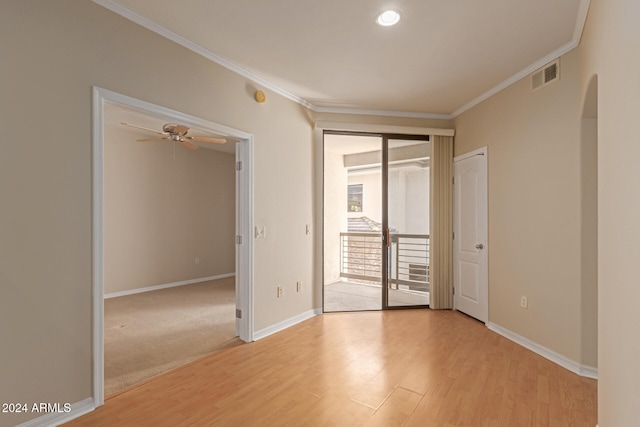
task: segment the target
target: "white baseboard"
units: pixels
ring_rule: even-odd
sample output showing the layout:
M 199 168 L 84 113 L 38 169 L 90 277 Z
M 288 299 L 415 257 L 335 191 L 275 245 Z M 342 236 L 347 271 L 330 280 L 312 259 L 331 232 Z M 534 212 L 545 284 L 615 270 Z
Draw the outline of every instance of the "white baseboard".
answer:
M 263 329 L 254 332 L 253 337 L 256 341 L 283 330 L 303 321 L 316 316 L 323 313 L 321 308 L 317 308 L 303 313 Z
M 598 368 L 596 367 L 588 366 L 584 365 L 580 365 L 580 370 L 578 374 L 584 377 L 594 379 L 598 379 Z
M 534 342 L 511 331 L 493 323 L 489 322 L 485 325 L 491 330 L 508 339 L 559 365 L 578 375 L 589 378 L 596 379 L 598 378 L 598 368 L 582 365 L 572 360 L 549 349 Z
M 71 404 L 70 412 L 50 413 L 18 425 L 17 427 L 53 427 L 61 425 L 81 416 L 94 410 L 95 406 L 92 398 L 88 398 L 73 404 Z
M 105 299 L 129 295 L 163 289 L 180 286 L 203 282 L 207 281 L 220 279 L 235 276 L 235 273 L 229 273 L 225 274 L 194 279 L 171 283 L 152 286 L 124 291 L 116 292 L 103 295 Z

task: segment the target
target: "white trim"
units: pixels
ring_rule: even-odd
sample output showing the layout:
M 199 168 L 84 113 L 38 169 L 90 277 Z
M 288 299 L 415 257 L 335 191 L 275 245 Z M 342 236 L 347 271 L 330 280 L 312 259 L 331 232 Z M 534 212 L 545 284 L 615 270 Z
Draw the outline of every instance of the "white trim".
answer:
M 376 116 L 393 117 L 416 118 L 446 120 L 450 120 L 454 117 L 450 114 L 429 113 L 417 112 L 394 111 L 359 109 L 354 109 L 330 107 L 322 107 L 312 106 L 311 109 L 316 112 L 321 113 L 333 113 L 342 114 L 361 115 Z
M 18 425 L 15 427 L 52 427 L 61 425 L 90 412 L 94 410 L 96 406 L 95 406 L 92 398 L 87 398 L 81 401 L 71 404 L 71 408 L 70 412 L 52 413 L 47 414 Z
M 382 133 L 395 134 L 420 135 L 428 135 L 451 136 L 455 135 L 455 129 L 446 129 L 417 127 L 390 125 L 352 123 L 323 121 L 318 121 L 314 124 L 316 129 L 324 129 L 337 131 L 360 132 Z
M 93 110 L 92 114 L 93 126 L 92 141 L 93 157 L 93 318 L 93 402 L 95 407 L 104 405 L 104 338 L 103 334 L 104 320 L 104 170 L 104 103 L 109 102 L 142 112 L 149 115 L 178 122 L 223 136 L 227 136 L 239 141 L 236 145 L 236 151 L 246 146 L 252 146 L 253 140 L 252 134 L 130 97 L 98 87 L 93 87 Z M 252 271 L 253 261 L 253 251 L 250 239 L 246 238 L 248 250 L 239 252 L 236 293 L 238 299 L 249 302 L 242 306 L 244 316 L 240 321 L 243 333 L 240 338 L 245 341 L 251 341 L 253 333 L 253 275 Z M 243 203 L 248 203 L 249 207 L 243 209 L 244 221 L 252 225 L 253 217 L 252 202 L 253 196 L 253 186 L 251 180 L 243 180 L 241 188 L 236 188 L 236 192 L 244 194 Z M 251 162 L 252 150 L 245 150 L 246 168 L 251 178 L 252 160 Z
M 548 63 L 565 54 L 578 46 L 585 24 L 591 0 L 581 0 L 574 28 L 572 39 L 560 47 L 466 104 L 458 108 L 452 113 L 429 113 L 394 111 L 320 107 L 309 102 L 271 83 L 265 79 L 225 58 L 206 49 L 126 7 L 119 4 L 113 0 L 93 0 L 93 2 L 178 44 L 238 74 L 263 87 L 316 112 L 399 117 L 434 119 L 450 120 L 470 109 Z
M 577 45 L 579 44 L 586 22 L 588 16 L 588 12 L 590 7 L 590 0 L 581 0 L 578 11 L 574 28 L 574 32 L 572 37 L 572 41 Z
M 252 134 L 220 124 L 216 123 L 174 110 L 134 98 L 122 94 L 98 87 L 94 87 L 94 94 L 102 98 L 94 101 L 94 108 L 101 103 L 100 108 L 103 109 L 103 103 L 106 101 L 123 106 L 127 108 L 136 110 L 145 114 L 164 119 L 169 119 L 174 120 L 191 127 L 196 127 L 201 130 L 213 133 L 223 137 L 229 137 L 243 140 L 253 138 Z M 102 129 L 94 129 L 94 137 L 99 136 L 102 140 L 103 136 Z M 103 125 L 101 116 L 99 122 L 95 123 Z M 101 151 L 99 154 L 104 155 Z
M 253 333 L 254 325 L 253 320 L 254 316 L 253 271 L 254 241 L 252 232 L 254 228 L 253 211 L 253 136 L 237 143 L 236 144 L 236 161 L 242 162 L 242 167 L 240 171 L 236 171 L 236 234 L 242 236 L 242 243 L 236 245 L 236 267 L 237 275 L 236 280 L 237 288 L 247 289 L 247 292 L 236 292 L 236 305 L 242 312 L 243 319 L 236 319 L 236 331 L 241 340 L 248 342 L 254 341 Z
M 589 378 L 596 379 L 598 378 L 598 369 L 594 367 L 586 366 L 580 364 L 541 345 L 532 341 L 494 323 L 489 322 L 485 325 L 492 331 L 522 346 L 547 359 L 561 366 L 578 375 Z
M 598 369 L 599 368 L 590 366 L 580 365 L 580 368 L 579 375 L 585 377 L 593 379 L 598 379 Z
M 322 314 L 322 308 L 317 308 L 302 313 L 298 315 L 285 320 L 255 332 L 254 335 L 254 339 L 258 340 L 286 329 L 292 326 L 301 322 L 309 319 L 318 315 Z
M 489 147 L 485 146 L 478 149 L 462 154 L 458 156 L 454 157 L 453 162 L 458 162 L 480 154 L 481 155 L 485 155 L 486 157 L 488 150 L 488 148 Z
M 93 228 L 93 301 L 92 320 L 93 342 L 93 400 L 96 407 L 104 405 L 104 209 L 104 105 L 105 99 L 111 96 L 98 87 L 93 87 L 93 136 L 93 174 L 93 218 L 92 222 Z
M 93 2 L 125 18 L 198 54 L 261 86 L 297 103 L 313 110 L 315 106 L 303 99 L 271 83 L 263 78 L 225 58 L 212 52 L 141 15 L 130 9 L 119 4 L 112 0 L 93 0 Z
M 206 277 L 187 280 L 165 284 L 151 286 L 142 288 L 138 288 L 129 290 L 116 292 L 107 294 L 104 295 L 104 299 L 112 298 L 129 295 L 147 292 L 163 289 L 181 286 L 225 278 L 231 277 L 235 276 L 235 273 L 228 273 L 226 274 Z

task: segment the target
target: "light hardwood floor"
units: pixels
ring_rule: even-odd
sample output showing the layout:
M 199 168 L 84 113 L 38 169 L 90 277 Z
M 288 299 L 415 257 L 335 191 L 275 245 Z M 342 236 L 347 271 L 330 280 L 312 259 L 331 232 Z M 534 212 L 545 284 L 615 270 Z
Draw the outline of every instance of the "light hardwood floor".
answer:
M 487 329 L 484 325 L 458 312 L 422 310 L 324 314 L 256 342 L 226 349 L 168 373 L 107 400 L 104 406 L 68 424 L 76 426 L 377 426 L 596 426 L 596 381 L 580 377 Z

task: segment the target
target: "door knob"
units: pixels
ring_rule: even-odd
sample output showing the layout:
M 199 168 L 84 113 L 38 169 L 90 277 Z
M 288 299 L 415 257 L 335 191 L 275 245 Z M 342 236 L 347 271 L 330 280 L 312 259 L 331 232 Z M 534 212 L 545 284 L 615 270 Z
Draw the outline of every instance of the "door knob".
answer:
M 484 249 L 484 246 L 481 242 L 480 244 L 476 244 L 475 247 L 475 248 L 480 250 Z

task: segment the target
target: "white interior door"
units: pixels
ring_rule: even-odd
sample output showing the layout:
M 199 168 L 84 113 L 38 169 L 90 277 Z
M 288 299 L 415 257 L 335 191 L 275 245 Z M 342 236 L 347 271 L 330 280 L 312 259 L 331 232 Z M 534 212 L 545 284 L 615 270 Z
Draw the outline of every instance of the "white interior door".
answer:
M 488 319 L 488 262 L 487 197 L 487 151 L 485 147 L 455 158 L 454 163 L 454 239 L 453 243 L 454 271 L 453 277 L 454 283 L 454 308 L 486 323 Z

